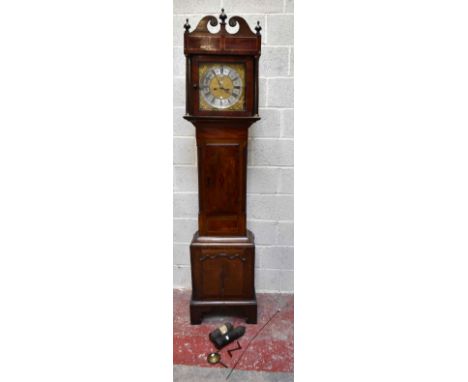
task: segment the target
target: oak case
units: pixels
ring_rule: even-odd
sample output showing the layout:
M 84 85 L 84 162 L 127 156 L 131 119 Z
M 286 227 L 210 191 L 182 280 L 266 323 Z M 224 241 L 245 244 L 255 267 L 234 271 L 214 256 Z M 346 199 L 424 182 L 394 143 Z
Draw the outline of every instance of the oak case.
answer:
M 258 65 L 261 43 L 260 27 L 258 22 L 254 33 L 243 18 L 236 16 L 229 18 L 229 26 L 239 28 L 233 35 L 226 28 L 226 15 L 222 9 L 220 24 L 215 16 L 205 16 L 191 33 L 187 19 L 184 37 L 184 53 L 186 57 L 186 114 L 184 118 L 190 121 L 196 128 L 198 167 L 199 202 L 198 230 L 194 235 L 190 248 L 191 256 L 192 296 L 190 307 L 191 324 L 200 324 L 204 314 L 217 313 L 235 314 L 245 317 L 248 323 L 257 323 L 257 305 L 254 280 L 255 258 L 254 234 L 246 229 L 246 185 L 248 129 L 258 119 Z M 200 68 L 207 64 L 216 64 L 244 68 L 242 89 L 243 93 L 237 102 L 226 108 L 200 108 L 201 87 Z M 221 69 L 221 76 L 212 75 L 215 87 L 207 89 L 206 82 L 204 91 L 217 91 L 218 98 L 229 97 L 235 91 L 229 87 Z M 208 29 L 208 23 L 214 27 L 219 26 L 219 32 L 211 33 Z

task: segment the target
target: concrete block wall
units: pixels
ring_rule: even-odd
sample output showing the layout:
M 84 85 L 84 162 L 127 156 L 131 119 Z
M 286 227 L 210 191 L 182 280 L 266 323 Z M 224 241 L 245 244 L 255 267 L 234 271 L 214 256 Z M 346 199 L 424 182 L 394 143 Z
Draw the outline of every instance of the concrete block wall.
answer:
M 248 228 L 254 232 L 256 240 L 256 288 L 258 292 L 293 292 L 294 237 L 293 232 L 293 145 L 293 104 L 293 70 L 294 56 L 293 0 L 174 0 L 173 32 L 174 60 L 174 124 L 173 128 L 174 142 L 174 193 L 173 230 L 174 287 L 191 288 L 189 243 L 197 227 L 197 213 L 198 209 L 195 128 L 182 118 L 185 111 L 185 58 L 183 54 L 183 26 L 187 17 L 193 30 L 204 15 L 209 14 L 218 15 L 223 6 L 228 17 L 235 15 L 243 16 L 252 28 L 260 21 L 262 28 L 262 54 L 260 60 L 260 115 L 262 119 L 251 127 L 249 133 L 247 204 Z

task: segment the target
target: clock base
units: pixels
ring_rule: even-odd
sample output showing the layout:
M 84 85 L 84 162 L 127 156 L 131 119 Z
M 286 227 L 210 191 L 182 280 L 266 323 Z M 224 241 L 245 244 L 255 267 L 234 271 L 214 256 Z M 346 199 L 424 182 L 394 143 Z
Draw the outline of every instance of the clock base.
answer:
M 200 324 L 204 315 L 213 314 L 232 315 L 246 317 L 248 323 L 255 324 L 257 320 L 257 304 L 254 284 L 255 250 L 254 235 L 248 230 L 246 236 L 200 236 L 196 231 L 190 247 L 191 255 L 192 294 L 190 306 L 190 319 L 192 324 Z

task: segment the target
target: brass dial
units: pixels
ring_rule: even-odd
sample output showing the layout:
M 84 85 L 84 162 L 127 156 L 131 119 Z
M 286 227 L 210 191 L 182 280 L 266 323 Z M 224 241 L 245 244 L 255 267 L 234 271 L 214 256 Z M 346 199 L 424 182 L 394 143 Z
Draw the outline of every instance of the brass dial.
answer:
M 205 65 L 200 68 L 200 108 L 206 110 L 226 109 L 231 110 L 243 110 L 244 90 L 245 85 L 244 82 L 245 74 L 242 65 L 236 64 L 213 64 L 209 65 Z

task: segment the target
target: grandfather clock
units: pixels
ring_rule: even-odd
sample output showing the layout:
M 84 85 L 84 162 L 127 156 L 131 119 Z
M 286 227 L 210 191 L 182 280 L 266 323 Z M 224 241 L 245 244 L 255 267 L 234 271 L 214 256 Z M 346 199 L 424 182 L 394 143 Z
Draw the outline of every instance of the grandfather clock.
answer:
M 228 19 L 232 32 L 226 28 L 226 15 L 223 10 L 218 19 L 213 16 L 205 16 L 191 33 L 187 18 L 184 37 L 184 53 L 186 57 L 186 118 L 196 127 L 198 166 L 199 203 L 198 227 L 190 246 L 191 258 L 192 296 L 190 304 L 190 318 L 192 324 L 200 324 L 204 315 L 209 313 L 238 315 L 246 318 L 247 323 L 257 323 L 257 305 L 254 282 L 255 254 L 254 236 L 246 227 L 246 183 L 248 128 L 259 119 L 258 112 L 258 65 L 261 49 L 261 28 L 258 21 L 254 33 L 243 18 L 235 16 Z M 208 27 L 209 23 L 216 31 L 211 32 Z

